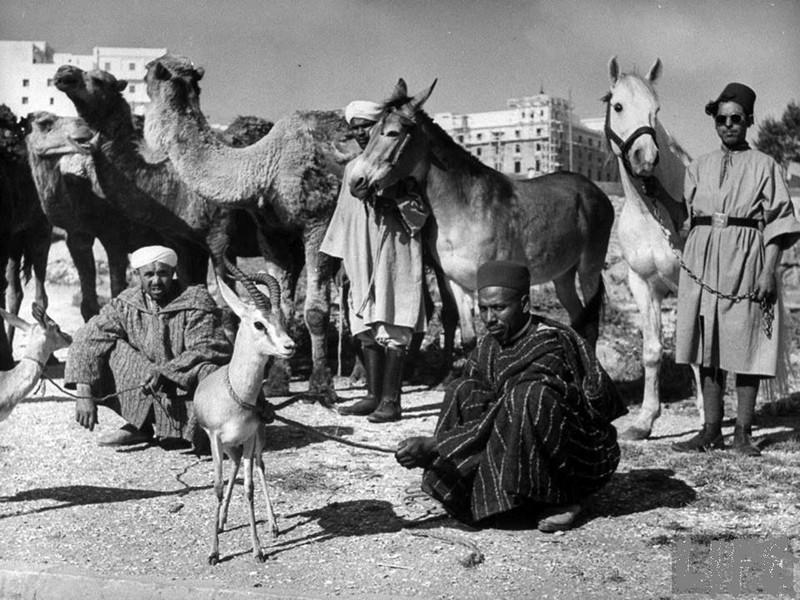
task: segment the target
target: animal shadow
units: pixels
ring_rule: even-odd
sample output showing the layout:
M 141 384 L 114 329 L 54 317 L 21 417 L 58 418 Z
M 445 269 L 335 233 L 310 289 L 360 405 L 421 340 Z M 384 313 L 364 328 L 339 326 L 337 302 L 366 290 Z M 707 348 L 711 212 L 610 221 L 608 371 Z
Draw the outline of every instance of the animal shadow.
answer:
M 674 476 L 675 472 L 670 469 L 647 468 L 615 473 L 607 485 L 593 497 L 583 516 L 586 521 L 599 517 L 616 517 L 643 512 L 662 507 L 679 508 L 689 505 L 698 497 L 694 489 Z

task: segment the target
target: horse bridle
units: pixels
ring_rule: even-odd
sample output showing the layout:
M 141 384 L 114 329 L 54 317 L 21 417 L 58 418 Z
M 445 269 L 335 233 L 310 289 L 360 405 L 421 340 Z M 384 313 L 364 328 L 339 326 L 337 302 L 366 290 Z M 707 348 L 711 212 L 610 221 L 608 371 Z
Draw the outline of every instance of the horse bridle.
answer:
M 416 125 L 416 123 L 413 119 L 409 118 L 402 114 L 398 114 L 402 126 L 402 137 L 396 144 L 391 153 L 387 162 L 393 168 L 396 166 L 400 159 L 405 148 L 410 141 L 412 131 Z M 385 118 L 382 124 L 381 135 L 384 135 L 383 127 L 385 124 Z
M 643 135 L 650 135 L 658 150 L 658 145 L 656 131 L 653 127 L 648 125 L 639 127 L 624 141 L 610 126 L 610 119 L 611 99 L 609 95 L 607 102 L 604 129 L 605 134 L 609 141 L 615 143 L 620 150 L 620 156 L 626 171 L 629 175 L 632 175 L 630 161 L 628 157 L 628 153 L 634 142 Z M 660 156 L 660 152 L 656 156 L 654 167 L 658 162 Z

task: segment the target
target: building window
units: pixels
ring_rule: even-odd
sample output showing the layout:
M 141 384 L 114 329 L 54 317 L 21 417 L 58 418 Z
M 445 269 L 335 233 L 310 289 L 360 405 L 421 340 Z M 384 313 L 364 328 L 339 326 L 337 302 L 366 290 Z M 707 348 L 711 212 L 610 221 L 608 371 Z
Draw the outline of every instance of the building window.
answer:
M 537 151 L 541 151 L 541 144 L 537 142 L 535 145 L 535 150 Z
M 539 173 L 540 169 L 541 164 L 539 159 L 536 159 L 535 162 L 535 171 Z
M 52 78 L 48 78 L 46 83 L 47 87 L 52 87 L 53 83 L 53 79 Z
M 130 71 L 134 71 L 136 69 L 136 65 L 134 62 L 130 62 L 132 63 L 129 63 L 129 69 Z
M 590 169 L 588 169 L 587 174 L 588 178 L 591 179 L 592 179 L 592 170 Z
M 516 144 L 515 147 L 515 151 L 516 153 L 520 153 L 521 151 L 521 146 L 520 144 Z
M 21 98 L 21 103 L 24 104 L 28 104 L 28 97 L 25 97 L 25 96 Z
M 482 133 L 477 133 L 476 135 L 476 139 L 479 141 L 483 140 L 482 139 Z
M 463 135 L 459 135 L 458 137 L 458 141 L 459 143 L 463 143 L 464 141 L 464 137 Z
M 106 71 L 110 71 L 111 69 L 111 63 L 109 62 L 105 62 L 104 66 L 104 70 Z
M 135 85 L 132 84 L 128 86 L 128 91 L 130 94 L 134 94 L 136 90 Z
M 583 142 L 583 138 L 582 135 L 579 135 L 578 138 L 578 143 L 582 143 Z
M 537 128 L 536 131 L 536 136 L 541 136 L 542 132 L 542 130 L 541 128 Z
M 518 129 L 516 130 L 515 131 L 515 136 L 516 138 L 520 138 L 520 130 Z
M 521 171 L 521 162 L 519 161 L 515 161 L 514 164 L 514 172 L 516 173 L 520 173 Z
M 482 152 L 481 148 L 477 148 L 476 151 L 476 156 L 481 156 Z
M 54 105 L 54 98 L 52 97 L 49 98 L 49 103 L 51 106 Z
M 29 79 L 22 79 L 22 87 L 29 87 Z

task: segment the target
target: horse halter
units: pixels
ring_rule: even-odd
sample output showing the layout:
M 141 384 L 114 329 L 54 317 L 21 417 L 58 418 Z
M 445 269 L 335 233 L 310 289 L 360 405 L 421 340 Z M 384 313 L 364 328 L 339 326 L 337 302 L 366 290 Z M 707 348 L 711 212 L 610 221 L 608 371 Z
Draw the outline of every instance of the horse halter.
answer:
M 610 126 L 610 118 L 611 100 L 609 95 L 606 105 L 606 111 L 604 127 L 605 134 L 608 140 L 616 144 L 620 150 L 620 157 L 627 173 L 632 176 L 630 161 L 628 157 L 628 153 L 634 142 L 643 135 L 650 135 L 658 150 L 658 145 L 656 131 L 653 127 L 648 125 L 639 127 L 624 141 Z M 660 157 L 660 153 L 658 153 L 654 162 L 654 167 L 658 162 Z
M 398 113 L 398 118 L 402 126 L 400 135 L 402 136 L 395 145 L 391 152 L 387 161 L 392 168 L 396 167 L 407 145 L 411 139 L 411 133 L 417 123 L 412 119 Z M 384 135 L 385 118 L 381 128 L 381 135 Z M 397 114 L 397 110 L 393 112 Z

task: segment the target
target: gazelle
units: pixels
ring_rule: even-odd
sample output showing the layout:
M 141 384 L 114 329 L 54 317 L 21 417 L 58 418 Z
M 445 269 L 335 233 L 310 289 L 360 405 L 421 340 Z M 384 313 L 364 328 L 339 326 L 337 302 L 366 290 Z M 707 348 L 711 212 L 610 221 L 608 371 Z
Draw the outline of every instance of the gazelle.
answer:
M 219 532 L 224 529 L 230 500 L 240 462 L 244 458 L 244 491 L 248 506 L 254 558 L 264 560 L 257 532 L 253 500 L 253 460 L 256 462 L 267 506 L 267 519 L 270 536 L 274 538 L 278 531 L 267 487 L 262 452 L 265 442 L 265 425 L 256 407 L 261 389 L 265 364 L 274 356 L 288 358 L 294 353 L 295 344 L 285 331 L 280 310 L 280 288 L 277 280 L 266 274 L 246 275 L 229 262 L 228 269 L 245 287 L 253 302 L 245 302 L 221 280 L 217 280 L 222 297 L 240 320 L 230 363 L 200 381 L 194 396 L 194 407 L 198 422 L 209 436 L 214 468 L 214 489 L 217 497 L 211 550 L 208 559 L 209 564 L 216 564 L 219 559 Z M 231 474 L 223 500 L 223 451 L 233 461 Z M 256 282 L 265 284 L 270 291 L 270 299 L 263 295 L 256 286 Z
M 19 402 L 27 396 L 37 385 L 44 371 L 46 361 L 54 351 L 69 346 L 73 340 L 69 335 L 61 331 L 57 323 L 47 316 L 44 308 L 39 303 L 34 303 L 31 309 L 36 322 L 32 324 L 13 314 L 0 308 L 0 316 L 10 325 L 28 334 L 24 355 L 12 370 L 0 372 L 0 421 L 5 420 Z

